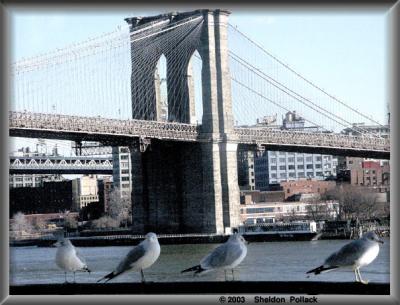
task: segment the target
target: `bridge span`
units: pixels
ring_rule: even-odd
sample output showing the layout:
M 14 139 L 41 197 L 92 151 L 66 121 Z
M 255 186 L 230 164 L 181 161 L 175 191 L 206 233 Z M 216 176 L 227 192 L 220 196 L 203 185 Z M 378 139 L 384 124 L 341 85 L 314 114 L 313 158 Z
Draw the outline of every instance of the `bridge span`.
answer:
M 9 173 L 12 174 L 99 174 L 112 175 L 113 171 L 112 157 L 88 157 L 78 156 L 74 157 L 56 156 L 17 156 L 9 155 Z
M 202 125 L 144 120 L 122 120 L 97 117 L 86 117 L 52 114 L 21 112 L 9 112 L 9 130 L 10 136 L 72 140 L 77 141 L 98 141 L 111 146 L 122 145 L 132 145 L 134 138 L 184 142 L 212 142 L 213 138 L 202 132 Z M 383 159 L 390 159 L 390 140 L 386 138 L 379 138 L 365 135 L 361 136 L 352 136 L 340 134 L 321 132 L 307 132 L 291 131 L 268 128 L 236 127 L 231 140 L 240 145 L 247 145 L 270 150 L 287 151 L 374 158 Z

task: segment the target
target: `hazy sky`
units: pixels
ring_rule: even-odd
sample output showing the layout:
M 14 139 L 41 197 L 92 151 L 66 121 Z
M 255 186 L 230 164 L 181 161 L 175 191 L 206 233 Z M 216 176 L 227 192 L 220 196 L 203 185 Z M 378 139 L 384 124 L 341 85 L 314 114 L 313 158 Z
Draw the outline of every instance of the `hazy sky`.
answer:
M 343 101 L 369 115 L 380 122 L 385 123 L 387 109 L 385 105 L 388 101 L 386 95 L 386 41 L 385 16 L 384 12 L 320 13 L 293 13 L 261 11 L 257 13 L 232 10 L 230 22 L 270 52 L 314 82 Z M 103 12 L 97 13 L 92 12 L 68 13 L 53 11 L 42 12 L 38 11 L 16 11 L 11 15 L 12 25 L 12 50 L 11 54 L 13 61 L 43 53 L 111 31 L 126 24 L 123 19 L 130 16 L 160 14 L 166 10 L 142 10 L 107 13 Z

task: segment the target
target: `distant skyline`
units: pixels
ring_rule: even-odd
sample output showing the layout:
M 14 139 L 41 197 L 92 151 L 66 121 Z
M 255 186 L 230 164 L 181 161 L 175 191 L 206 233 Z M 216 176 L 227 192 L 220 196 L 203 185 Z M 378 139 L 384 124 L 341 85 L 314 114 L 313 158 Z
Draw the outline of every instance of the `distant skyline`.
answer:
M 382 124 L 386 124 L 387 107 L 386 80 L 386 68 L 387 50 L 385 13 L 380 11 L 370 11 L 341 13 L 337 11 L 332 13 L 324 12 L 281 12 L 264 10 L 247 12 L 233 9 L 229 21 L 235 26 L 281 60 L 344 102 L 377 120 Z M 32 10 L 26 11 L 15 11 L 11 14 L 12 30 L 11 60 L 16 61 L 44 53 L 109 32 L 126 25 L 124 17 L 152 15 L 168 12 L 165 8 L 158 11 L 154 9 L 145 10 L 141 9 L 121 12 L 81 12 L 83 13 Z M 13 141 L 18 148 L 20 141 Z

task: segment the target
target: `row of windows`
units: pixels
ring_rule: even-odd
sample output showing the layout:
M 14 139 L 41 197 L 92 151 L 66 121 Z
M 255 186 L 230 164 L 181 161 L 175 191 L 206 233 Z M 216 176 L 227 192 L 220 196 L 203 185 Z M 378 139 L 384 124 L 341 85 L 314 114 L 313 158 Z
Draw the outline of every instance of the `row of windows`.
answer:
M 291 170 L 295 170 L 295 166 L 293 165 L 288 165 L 286 168 L 286 165 L 280 165 L 279 168 L 279 170 L 287 170 L 285 169 Z M 321 164 L 315 164 L 315 166 L 312 164 L 307 164 L 306 167 L 306 169 L 312 169 L 316 168 L 317 169 L 322 169 Z M 277 170 L 278 167 L 273 165 L 274 166 L 270 166 L 270 170 L 272 171 Z M 297 169 L 304 169 L 304 165 L 299 165 L 298 164 Z M 328 167 L 324 167 L 324 169 L 330 168 L 330 166 Z
M 296 173 L 292 172 L 293 173 L 287 173 L 283 172 L 285 173 L 280 173 L 279 178 L 288 178 L 286 177 L 294 178 L 296 177 Z M 298 173 L 297 177 L 301 178 L 305 177 L 305 173 L 303 172 L 298 172 L 297 175 Z M 314 174 L 313 172 L 308 172 L 306 173 L 307 177 L 311 177 L 315 175 Z M 323 176 L 323 172 L 316 172 L 315 176 Z M 271 173 L 271 178 L 277 178 L 277 174 L 275 173 Z M 330 172 L 325 172 L 325 175 L 329 175 L 332 173 Z
M 289 163 L 293 163 L 295 162 L 295 158 L 293 157 L 289 157 L 287 158 L 280 158 L 278 159 L 280 163 L 285 163 L 286 161 Z M 277 163 L 277 158 L 270 158 L 270 163 L 275 164 Z M 306 157 L 305 161 L 307 162 L 311 162 L 313 161 L 313 157 Z M 315 159 L 316 162 L 321 162 L 322 160 L 323 159 L 319 156 L 315 157 Z M 297 157 L 297 162 L 304 162 L 304 158 L 302 157 Z
M 274 212 L 274 208 L 246 208 L 246 213 L 250 214 L 253 213 L 259 213 Z

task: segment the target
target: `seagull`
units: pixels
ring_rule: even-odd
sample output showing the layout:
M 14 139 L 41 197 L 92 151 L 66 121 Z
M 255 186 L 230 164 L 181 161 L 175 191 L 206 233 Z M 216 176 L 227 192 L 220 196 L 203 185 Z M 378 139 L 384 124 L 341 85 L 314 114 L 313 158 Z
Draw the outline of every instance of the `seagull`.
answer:
M 195 271 L 193 275 L 203 274 L 212 270 L 223 269 L 225 273 L 225 280 L 227 280 L 226 270 L 231 269 L 233 279 L 234 281 L 234 268 L 238 266 L 242 262 L 245 257 L 247 253 L 246 240 L 239 234 L 234 234 L 229 237 L 228 241 L 214 249 L 213 251 L 203 258 L 200 262 L 200 264 L 184 270 L 180 272 L 182 273 L 191 271 Z
M 65 276 L 65 282 L 68 283 L 67 278 L 67 272 L 73 272 L 74 278 L 75 283 L 75 271 L 84 271 L 91 272 L 86 264 L 83 259 L 79 257 L 76 249 L 72 244 L 70 240 L 62 238 L 54 244 L 57 248 L 56 256 L 55 260 L 57 265 L 60 269 L 64 270 Z
M 307 274 L 312 273 L 316 275 L 340 268 L 351 268 L 355 274 L 355 281 L 367 284 L 368 282 L 361 279 L 360 268 L 369 264 L 378 256 L 379 250 L 379 243 L 383 244 L 383 240 L 379 238 L 375 232 L 371 231 L 366 233 L 359 239 L 353 241 L 345 245 L 340 249 L 332 254 L 325 260 L 324 264 L 307 272 Z
M 127 271 L 141 271 L 141 276 L 142 281 L 144 284 L 145 280 L 143 270 L 151 266 L 158 258 L 160 254 L 160 246 L 157 237 L 155 233 L 150 232 L 146 234 L 145 239 L 132 249 L 113 271 L 97 281 L 98 282 L 104 280 L 106 282 Z

